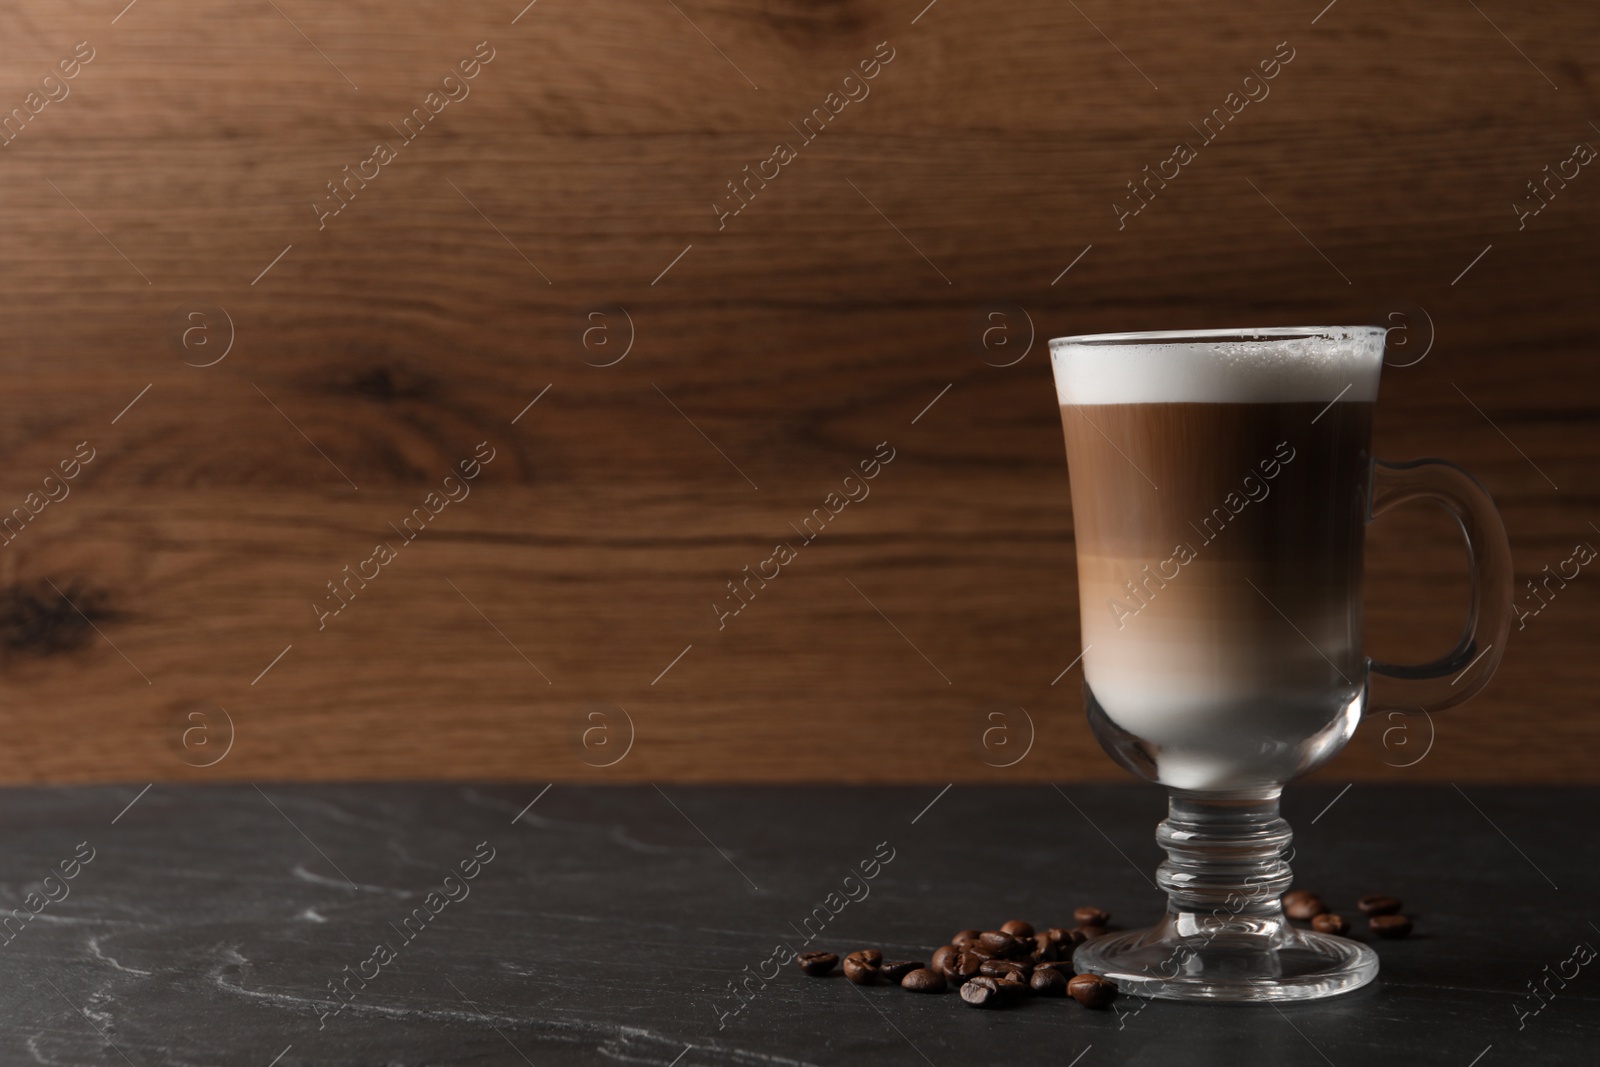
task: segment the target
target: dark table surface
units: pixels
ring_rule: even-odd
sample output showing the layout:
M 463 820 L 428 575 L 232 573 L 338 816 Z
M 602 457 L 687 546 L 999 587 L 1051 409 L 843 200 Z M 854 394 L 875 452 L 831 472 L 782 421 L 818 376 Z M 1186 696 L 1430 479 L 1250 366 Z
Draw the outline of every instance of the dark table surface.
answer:
M 1120 1001 L 1121 1012 L 1089 1012 L 1068 1001 L 1033 1000 L 1008 1011 L 972 1011 L 957 998 L 805 978 L 790 966 L 764 985 L 765 962 L 820 905 L 829 922 L 810 946 L 922 957 L 956 930 L 1016 918 L 1066 926 L 1076 904 L 1103 905 L 1122 927 L 1154 920 L 1163 902 L 1148 879 L 1160 857 L 1151 834 L 1164 800 L 1152 787 L 758 788 L 266 784 L 262 786 L 35 788 L 0 793 L 0 904 L 0 922 L 0 1064 L 143 1065 L 708 1064 L 1139 1064 L 1472 1065 L 1594 1063 L 1600 1044 L 1600 960 L 1581 965 L 1582 946 L 1600 946 L 1595 809 L 1600 790 L 1575 788 L 1291 787 L 1283 807 L 1297 831 L 1297 880 L 1343 910 L 1368 891 L 1403 896 L 1418 925 L 1410 940 L 1378 943 L 1381 977 L 1356 994 L 1289 1008 Z M 871 882 L 845 880 L 875 856 L 881 861 Z M 728 985 L 744 977 L 752 994 L 737 1000 Z M 444 882 L 466 860 L 473 879 Z

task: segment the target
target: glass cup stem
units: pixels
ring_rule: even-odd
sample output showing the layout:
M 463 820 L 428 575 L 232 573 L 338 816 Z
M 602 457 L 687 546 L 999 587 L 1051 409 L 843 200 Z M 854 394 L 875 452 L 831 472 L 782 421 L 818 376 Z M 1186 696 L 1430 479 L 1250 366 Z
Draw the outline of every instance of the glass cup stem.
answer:
M 1285 857 L 1293 835 L 1287 822 L 1279 816 L 1279 789 L 1256 795 L 1234 798 L 1172 791 L 1169 798 L 1169 816 L 1158 825 L 1157 840 L 1168 856 L 1156 871 L 1158 884 L 1168 895 L 1168 918 L 1180 936 L 1213 938 L 1232 934 L 1271 935 L 1285 923 L 1280 901 L 1293 879 Z
M 1287 859 L 1293 832 L 1279 813 L 1279 788 L 1254 793 L 1225 795 L 1170 791 L 1168 817 L 1159 824 L 1156 838 L 1168 855 L 1157 871 L 1157 882 L 1168 895 L 1167 915 L 1152 929 L 1098 938 L 1079 947 L 1074 954 L 1075 969 L 1112 978 L 1123 992 L 1169 1000 L 1281 1001 L 1314 998 L 1357 989 L 1377 975 L 1377 959 L 1371 950 L 1359 943 L 1294 927 L 1285 917 L 1280 900 L 1293 879 Z

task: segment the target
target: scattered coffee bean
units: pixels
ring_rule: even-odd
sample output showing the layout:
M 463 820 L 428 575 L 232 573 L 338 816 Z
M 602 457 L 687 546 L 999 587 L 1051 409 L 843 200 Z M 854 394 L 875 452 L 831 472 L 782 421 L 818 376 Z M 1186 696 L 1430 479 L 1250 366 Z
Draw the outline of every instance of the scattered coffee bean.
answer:
M 1000 983 L 996 979 L 985 977 L 975 977 L 961 986 L 960 997 L 968 1004 L 975 1007 L 992 1007 L 997 1006 L 1002 994 L 999 988 Z
M 880 973 L 885 980 L 898 985 L 905 976 L 913 970 L 920 968 L 924 965 L 917 961 L 909 960 L 905 961 L 884 961 L 880 968 Z
M 1035 930 L 1031 924 L 1022 920 L 1013 919 L 1001 924 L 1000 931 L 1008 934 L 1017 939 L 1027 939 L 1035 936 Z
M 1311 924 L 1313 929 L 1321 933 L 1342 936 L 1347 934 L 1349 930 L 1349 923 L 1341 916 L 1328 912 L 1313 917 Z
M 843 973 L 853 983 L 863 985 L 876 983 L 880 975 L 882 960 L 881 952 L 877 950 L 864 950 L 850 953 L 843 960 Z
M 1013 965 L 1011 961 L 990 958 L 982 960 L 978 974 L 987 977 L 1000 978 L 1006 975 Z
M 980 975 L 996 978 L 1003 978 L 1018 976 L 1025 981 L 1032 973 L 1031 965 L 1017 961 L 992 959 L 984 962 L 980 968 Z
M 1329 910 L 1317 895 L 1305 890 L 1293 890 L 1282 897 L 1282 905 L 1287 916 L 1293 920 L 1308 921 Z
M 1362 897 L 1358 902 L 1358 908 L 1364 914 L 1370 916 L 1377 916 L 1395 914 L 1399 913 L 1403 906 L 1402 901 L 1391 896 L 1381 895 L 1368 895 Z
M 1065 997 L 1068 983 L 1067 977 L 1057 970 L 1040 968 L 1034 971 L 1030 981 L 1030 987 L 1036 994 L 1053 997 Z
M 1016 951 L 1018 944 L 1017 940 L 1007 933 L 996 931 L 989 931 L 981 934 L 977 942 L 989 957 L 1007 958 Z
M 1030 995 L 1031 991 L 1027 980 L 1013 973 L 997 980 L 1002 1004 L 1011 1003 L 1024 999 Z
M 1388 939 L 1397 939 L 1406 937 L 1412 932 L 1413 923 L 1410 917 L 1396 914 L 1373 915 L 1369 919 L 1369 927 L 1374 934 L 1380 937 Z
M 804 973 L 810 976 L 823 976 L 829 974 L 840 960 L 836 954 L 819 951 L 810 951 L 798 955 L 796 959 L 797 964 Z
M 1037 930 L 1025 920 L 1009 919 L 996 930 L 964 929 L 933 952 L 927 965 L 911 960 L 886 961 L 878 949 L 855 950 L 843 958 L 843 973 L 853 983 L 865 985 L 885 980 L 915 993 L 941 993 L 953 986 L 959 988 L 962 1001 L 974 1007 L 1000 1007 L 1033 994 L 1052 997 L 1069 996 L 1088 1009 L 1106 1009 L 1118 995 L 1116 983 L 1096 974 L 1077 974 L 1071 958 L 1077 946 L 1107 934 L 1112 914 L 1098 907 L 1086 906 L 1074 909 L 1075 928 L 1053 927 Z M 1291 919 L 1308 923 L 1319 933 L 1340 936 L 1349 935 L 1350 923 L 1342 916 L 1332 913 L 1314 892 L 1294 889 L 1282 897 L 1283 912 Z M 1403 903 L 1392 896 L 1373 894 L 1360 898 L 1358 906 L 1374 935 L 1388 939 L 1404 938 L 1413 931 L 1413 919 L 1400 913 Z M 796 965 L 808 976 L 828 976 L 840 962 L 838 954 L 811 950 L 795 956 Z
M 1117 996 L 1117 986 L 1109 980 L 1093 974 L 1081 974 L 1068 981 L 1067 991 L 1075 1000 L 1086 1008 L 1101 1009 L 1108 1007 Z

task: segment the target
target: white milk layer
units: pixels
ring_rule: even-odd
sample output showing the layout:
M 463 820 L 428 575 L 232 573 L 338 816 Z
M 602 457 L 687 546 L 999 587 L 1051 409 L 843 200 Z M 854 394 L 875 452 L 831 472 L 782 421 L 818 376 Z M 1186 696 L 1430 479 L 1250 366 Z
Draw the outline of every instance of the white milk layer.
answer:
M 1384 352 L 1385 329 L 1373 326 L 1267 330 L 1256 336 L 1242 331 L 1219 331 L 1213 340 L 1206 332 L 1175 334 L 1170 342 L 1158 335 L 1126 341 L 1103 338 L 1059 338 L 1050 342 L 1059 403 L 1077 405 L 1145 403 L 1233 403 L 1375 401 Z
M 1107 608 L 1104 595 L 1118 592 L 1106 574 L 1137 574 L 1137 560 L 1080 559 L 1084 677 L 1105 714 L 1118 726 L 1146 743 L 1164 785 L 1199 790 L 1238 788 L 1294 773 L 1308 741 L 1339 720 L 1364 683 L 1356 605 L 1346 598 L 1300 594 L 1281 597 L 1295 616 L 1291 624 L 1251 586 L 1249 564 L 1196 560 L 1149 600 L 1148 606 L 1118 622 Z

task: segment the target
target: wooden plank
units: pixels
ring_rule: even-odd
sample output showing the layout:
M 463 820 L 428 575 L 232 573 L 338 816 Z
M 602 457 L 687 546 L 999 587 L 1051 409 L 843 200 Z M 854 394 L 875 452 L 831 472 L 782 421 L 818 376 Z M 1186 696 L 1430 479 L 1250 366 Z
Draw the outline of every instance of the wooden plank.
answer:
M 918 781 L 1119 778 L 1083 727 L 1075 670 L 1051 685 L 1079 647 L 1066 473 L 1043 339 L 1080 331 L 1370 319 L 1406 307 L 1412 346 L 1385 375 L 1374 451 L 1389 458 L 1445 454 L 1474 470 L 1503 505 L 1522 583 L 1593 539 L 1597 412 L 1584 281 L 1596 271 L 1593 181 L 1580 173 L 1519 231 L 1513 201 L 1592 132 L 1579 105 L 1600 15 L 1577 8 L 1479 14 L 1408 4 L 1385 14 L 1340 4 L 1316 21 L 1256 3 L 1175 14 L 1163 5 L 954 5 L 787 5 L 542 5 L 429 5 L 133 7 L 121 14 L 27 0 L 0 18 L 0 103 L 17 102 L 81 39 L 96 56 L 0 153 L 4 209 L 0 515 L 19 505 L 83 441 L 96 458 L 0 551 L 0 679 L 9 718 L 3 781 L 424 777 Z M 1325 774 L 1331 778 L 1592 781 L 1594 671 L 1586 653 L 1600 609 L 1585 572 L 1516 631 L 1501 675 L 1481 699 L 1443 717 L 1421 763 L 1376 721 Z M 1370 538 L 1369 634 L 1386 659 L 1429 657 L 1454 636 L 1465 564 L 1448 522 L 1428 514 L 1387 516 Z M 496 459 L 324 629 L 311 606 L 484 440 Z M 896 460 L 722 630 L 712 606 L 885 440 Z M 1295 58 L 1122 229 L 1113 203 L 1286 38 Z M 495 58 L 321 228 L 312 203 L 486 39 Z M 727 189 L 886 39 L 895 58 L 734 217 Z M 1014 767 L 975 741 L 992 710 L 1032 717 L 1035 744 Z M 590 712 L 624 736 L 614 705 L 633 717 L 635 744 L 613 767 Z M 217 764 L 191 731 L 231 715 L 237 742 Z M 1002 305 L 1010 348 L 976 343 Z

